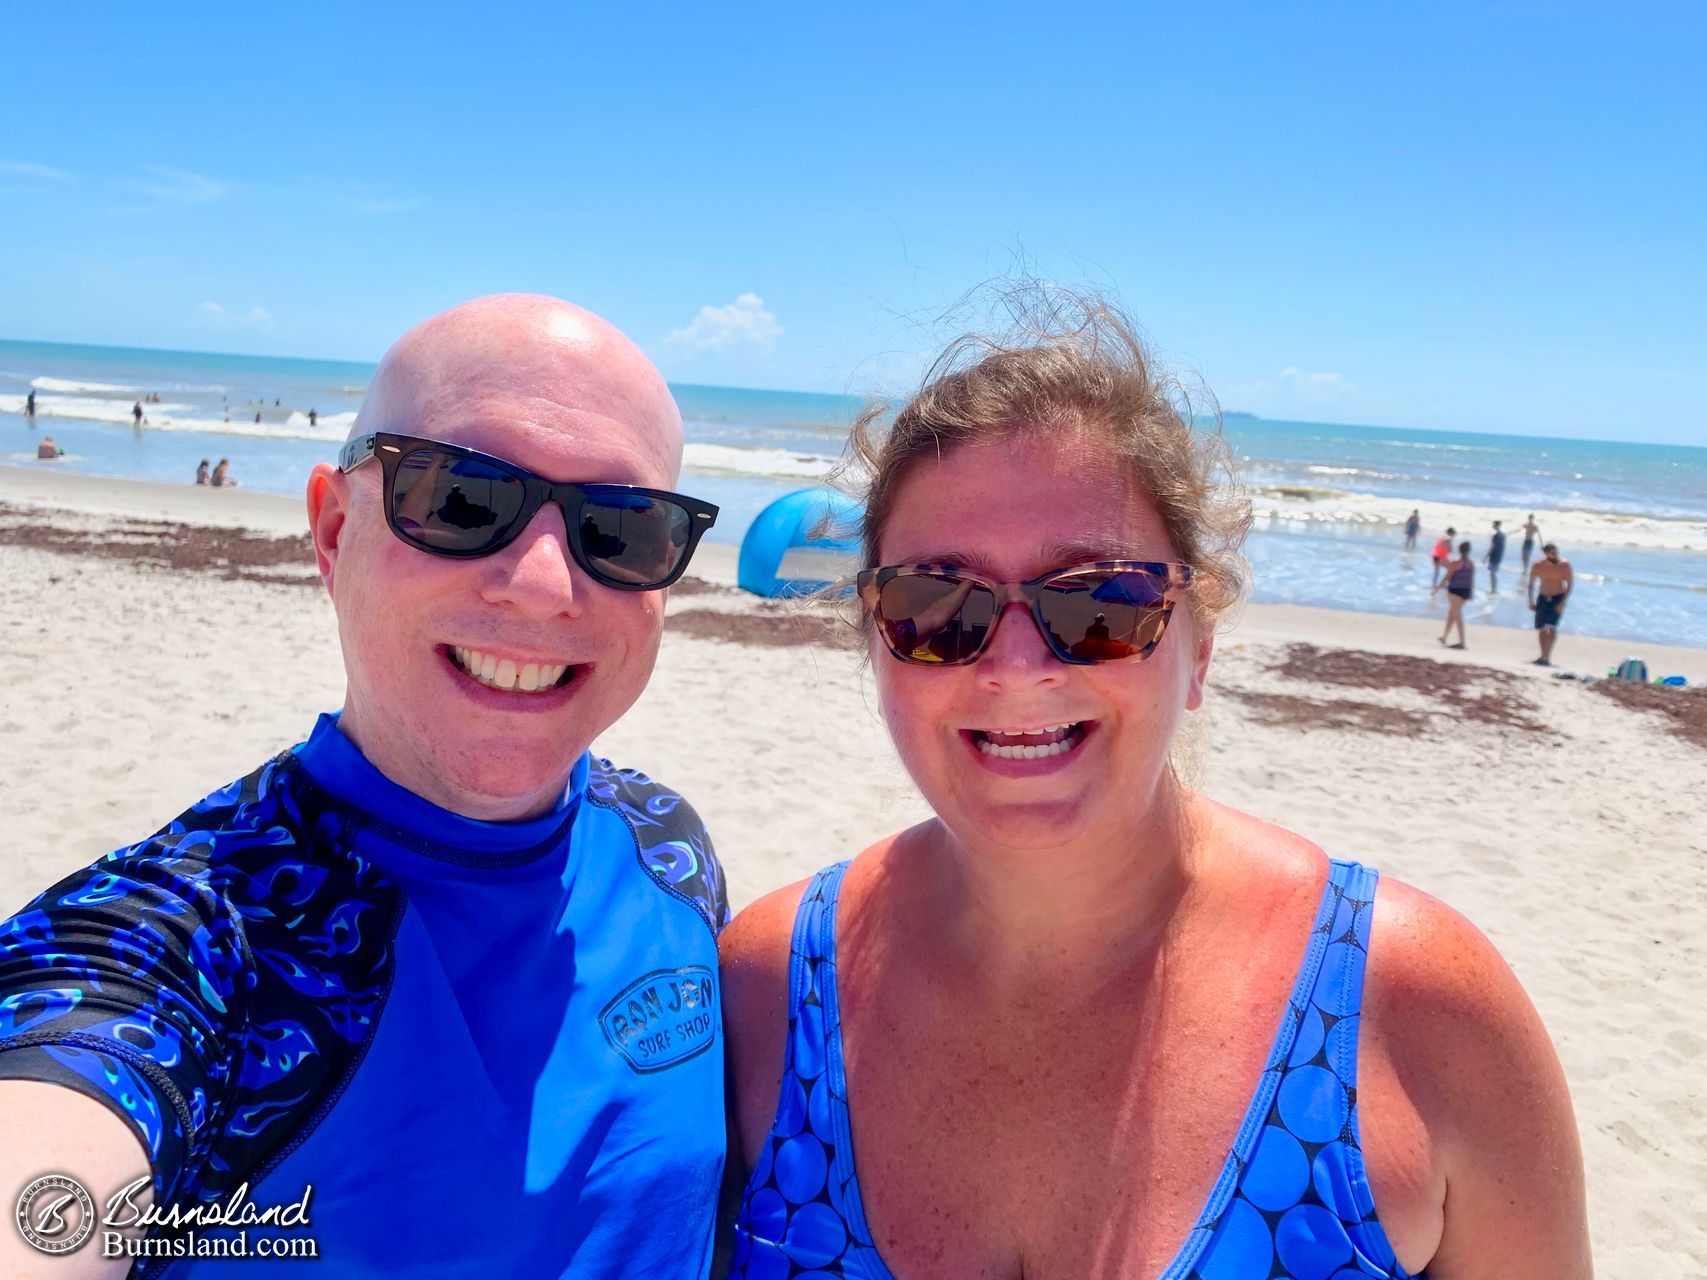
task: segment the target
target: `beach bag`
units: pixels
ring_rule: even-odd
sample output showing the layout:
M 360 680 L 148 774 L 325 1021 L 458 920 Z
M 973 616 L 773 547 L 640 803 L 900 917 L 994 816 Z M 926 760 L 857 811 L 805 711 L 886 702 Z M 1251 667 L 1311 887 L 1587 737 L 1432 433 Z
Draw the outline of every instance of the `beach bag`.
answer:
M 1634 657 L 1627 657 L 1618 666 L 1612 674 L 1617 679 L 1648 683 L 1648 670 L 1644 660 Z

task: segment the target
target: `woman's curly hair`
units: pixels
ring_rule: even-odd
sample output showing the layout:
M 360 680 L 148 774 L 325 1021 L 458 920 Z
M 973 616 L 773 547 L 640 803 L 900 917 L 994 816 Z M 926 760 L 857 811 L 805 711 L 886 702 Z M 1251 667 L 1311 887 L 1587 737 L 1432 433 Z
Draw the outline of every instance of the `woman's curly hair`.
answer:
M 865 565 L 877 564 L 882 537 L 899 486 L 917 461 L 963 446 L 1016 437 L 1044 439 L 1070 432 L 1088 432 L 1105 440 L 1110 456 L 1124 464 L 1155 503 L 1178 555 L 1194 572 L 1189 597 L 1195 621 L 1209 629 L 1245 594 L 1249 574 L 1240 549 L 1253 517 L 1220 427 L 1218 407 L 1205 393 L 1196 406 L 1185 384 L 1155 365 L 1134 323 L 1115 305 L 1091 293 L 1030 282 L 996 294 L 1009 322 L 995 333 L 969 333 L 950 343 L 929 368 L 919 389 L 896 410 L 888 401 L 873 401 L 855 420 L 837 480 L 865 501 L 861 533 Z

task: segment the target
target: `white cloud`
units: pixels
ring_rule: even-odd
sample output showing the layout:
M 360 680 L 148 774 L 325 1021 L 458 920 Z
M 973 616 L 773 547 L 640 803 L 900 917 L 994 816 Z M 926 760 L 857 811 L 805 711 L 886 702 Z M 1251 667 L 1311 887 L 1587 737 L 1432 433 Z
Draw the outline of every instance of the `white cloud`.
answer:
M 1316 400 L 1337 399 L 1355 390 L 1355 385 L 1342 374 L 1335 372 L 1307 372 L 1295 367 L 1286 367 L 1279 375 L 1283 382 L 1309 399 Z
M 194 310 L 197 317 L 217 328 L 226 329 L 263 329 L 271 326 L 272 316 L 268 310 L 258 305 L 251 306 L 246 312 L 229 311 L 218 302 L 209 300 L 198 303 Z
M 146 164 L 139 166 L 154 178 L 154 182 L 141 184 L 138 189 L 163 201 L 191 204 L 212 202 L 223 198 L 226 189 L 224 184 L 214 179 L 191 172 L 163 166 Z
M 742 346 L 769 348 L 783 331 L 775 316 L 764 308 L 763 299 L 749 291 L 741 295 L 731 304 L 718 307 L 704 305 L 690 325 L 671 331 L 665 338 L 665 345 L 699 351 L 723 351 Z
M 30 162 L 8 161 L 0 161 L 0 172 L 11 173 L 32 177 L 56 181 L 74 181 L 74 175 L 67 171 L 51 166 Z
M 210 203 L 222 199 L 226 193 L 226 184 L 215 179 L 187 171 L 151 164 L 138 165 L 153 181 L 127 184 L 128 189 L 150 197 L 154 201 L 154 205 L 122 210 L 119 212 L 141 212 L 168 206 L 182 206 Z

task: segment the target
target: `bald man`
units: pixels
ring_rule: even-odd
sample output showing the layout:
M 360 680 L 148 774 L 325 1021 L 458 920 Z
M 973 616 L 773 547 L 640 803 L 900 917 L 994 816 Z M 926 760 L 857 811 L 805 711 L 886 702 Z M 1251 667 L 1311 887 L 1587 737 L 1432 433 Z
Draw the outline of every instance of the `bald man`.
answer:
M 654 667 L 668 586 L 679 576 L 717 509 L 673 491 L 683 449 L 679 415 L 661 376 L 629 341 L 600 319 L 556 299 L 505 295 L 464 304 L 413 329 L 385 356 L 337 465 L 315 467 L 306 498 L 319 570 L 334 603 L 348 683 L 343 710 L 321 716 L 305 741 L 201 801 L 154 835 L 53 886 L 0 928 L 0 1206 L 28 1226 L 0 1235 L 0 1275 L 239 1277 L 285 1265 L 337 1276 L 662 1277 L 706 1274 L 725 1138 L 715 935 L 728 918 L 721 870 L 693 809 L 656 781 L 591 757 L 588 745 L 635 702 Z

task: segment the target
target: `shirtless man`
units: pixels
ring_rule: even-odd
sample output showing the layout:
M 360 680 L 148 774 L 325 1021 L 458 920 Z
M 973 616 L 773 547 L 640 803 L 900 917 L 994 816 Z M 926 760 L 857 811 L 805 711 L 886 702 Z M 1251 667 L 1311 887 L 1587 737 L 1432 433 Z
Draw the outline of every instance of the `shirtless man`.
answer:
M 1530 513 L 1521 530 L 1523 534 L 1522 553 L 1522 566 L 1525 573 L 1529 571 L 1534 546 L 1539 533 L 1539 528 L 1535 521 L 1534 513 Z
M 1543 558 L 1533 564 L 1528 577 L 1528 604 L 1534 611 L 1541 655 L 1532 665 L 1552 666 L 1550 658 L 1556 639 L 1558 624 L 1573 586 L 1573 575 L 1570 563 L 1560 559 L 1556 544 L 1548 543 L 1543 546 Z

